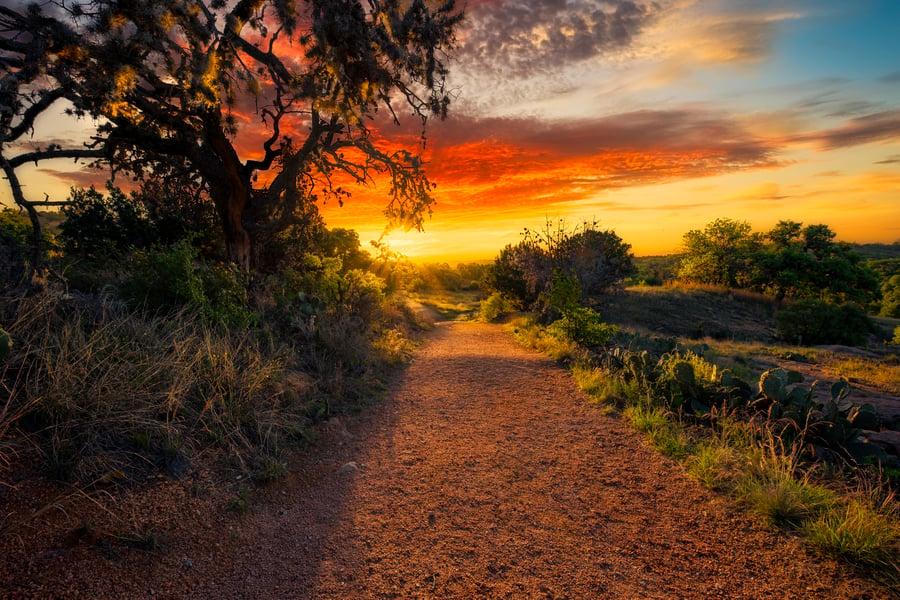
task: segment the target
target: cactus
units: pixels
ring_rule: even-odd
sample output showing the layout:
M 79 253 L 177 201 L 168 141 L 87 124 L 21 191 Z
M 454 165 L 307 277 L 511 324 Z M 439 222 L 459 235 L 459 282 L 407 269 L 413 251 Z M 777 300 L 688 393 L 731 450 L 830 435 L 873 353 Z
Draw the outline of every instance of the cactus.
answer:
M 880 425 L 880 419 L 876 409 L 872 404 L 866 403 L 860 406 L 853 407 L 848 414 L 848 422 L 855 428 L 867 430 L 877 430 Z
M 0 328 L 0 361 L 4 361 L 10 356 L 12 351 L 13 343 L 12 339 L 9 333 L 4 330 L 5 329 Z

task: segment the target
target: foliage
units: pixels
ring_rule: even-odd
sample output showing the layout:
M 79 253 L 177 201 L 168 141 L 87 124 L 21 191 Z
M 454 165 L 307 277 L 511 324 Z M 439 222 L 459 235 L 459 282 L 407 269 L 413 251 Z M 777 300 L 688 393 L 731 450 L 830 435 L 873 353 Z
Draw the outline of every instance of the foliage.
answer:
M 490 322 L 496 319 L 502 314 L 511 312 L 517 309 L 516 303 L 499 292 L 495 292 L 480 302 L 479 319 L 486 322 Z
M 237 324 L 248 325 L 252 317 L 249 311 L 245 276 L 234 267 L 215 263 L 209 264 L 199 260 L 196 249 L 186 239 L 171 246 L 158 246 L 136 251 L 129 256 L 127 264 L 128 274 L 120 287 L 121 296 L 132 304 L 153 311 L 171 311 L 186 305 L 194 308 L 212 321 L 229 325 Z
M 629 244 L 624 243 L 613 231 L 601 231 L 596 222 L 584 222 L 573 230 L 568 229 L 564 221 L 554 224 L 548 220 L 541 231 L 525 230 L 523 241 L 516 245 L 509 245 L 503 249 L 495 260 L 487 278 L 488 287 L 520 301 L 527 308 L 548 307 L 545 299 L 559 273 L 574 277 L 585 298 L 594 298 L 614 287 L 634 271 Z
M 861 308 L 854 304 L 835 305 L 825 301 L 812 299 L 790 302 L 776 313 L 777 328 L 776 335 L 786 341 L 799 344 L 834 344 L 857 345 L 863 343 L 867 334 L 873 331 L 872 321 Z
M 562 317 L 551 324 L 549 328 L 550 332 L 559 336 L 587 347 L 600 346 L 604 345 L 618 330 L 615 326 L 604 323 L 601 319 L 599 314 L 590 308 L 582 307 L 577 307 L 563 313 Z
M 462 17 L 451 0 L 443 4 L 383 2 L 368 5 L 340 0 L 306 3 L 289 0 L 226 3 L 215 0 L 174 0 L 162 6 L 116 0 L 72 0 L 60 11 L 36 4 L 23 8 L 5 7 L 0 15 L 10 86 L 4 86 L 4 140 L 15 140 L 32 127 L 35 116 L 62 98 L 70 101 L 72 115 L 94 117 L 98 123 L 90 149 L 63 151 L 55 145 L 23 157 L 15 165 L 55 157 L 92 157 L 142 177 L 149 169 L 180 170 L 203 184 L 219 217 L 228 258 L 248 270 L 252 256 L 252 240 L 263 240 L 304 218 L 321 198 L 340 202 L 348 193 L 334 177 L 343 173 L 350 182 L 371 183 L 377 175 L 389 180 L 388 218 L 394 224 L 420 227 L 432 204 L 432 185 L 423 174 L 421 158 L 409 150 L 380 147 L 372 134 L 371 121 L 380 110 L 395 122 L 407 111 L 423 125 L 429 116 L 445 117 L 450 100 L 445 88 L 447 54 L 455 44 L 454 31 Z M 262 145 L 253 148 L 244 143 L 248 130 L 263 124 Z M 264 189 L 254 188 L 257 172 L 278 168 Z M 240 110 L 252 107 L 259 119 L 244 119 Z M 299 139 L 285 131 L 304 132 Z
M 887 317 L 900 318 L 900 274 L 895 274 L 883 282 L 881 287 L 882 301 L 879 314 Z
M 678 270 L 678 277 L 683 281 L 749 289 L 771 295 L 778 299 L 819 299 L 839 303 L 852 301 L 865 304 L 874 300 L 878 292 L 878 278 L 849 244 L 834 241 L 835 234 L 825 225 L 804 225 L 793 221 L 781 221 L 766 234 L 752 232 L 749 223 L 717 218 L 702 231 L 692 230 L 684 235 L 685 253 Z
M 752 234 L 749 223 L 724 218 L 720 218 L 707 225 L 703 231 L 693 229 L 683 236 L 684 256 L 677 270 L 677 275 L 682 281 L 731 287 L 741 287 L 746 284 L 745 277 L 749 271 L 748 264 L 752 255 L 757 249 L 760 243 L 759 236 Z
M 13 209 L 3 207 L 0 211 L 0 283 L 0 289 L 20 281 L 24 278 L 29 260 L 29 252 L 33 230 L 31 222 L 25 215 Z M 41 233 L 43 241 L 44 259 L 49 258 L 49 252 L 56 246 L 55 237 L 49 232 L 43 229 Z
M 88 189 L 72 189 L 68 203 L 63 209 L 66 219 L 60 226 L 62 239 L 67 253 L 77 253 L 91 259 L 112 258 L 119 256 L 131 248 L 145 248 L 155 241 L 157 236 L 146 210 L 133 196 L 130 197 L 110 183 L 107 188 L 108 195 L 98 192 L 93 186 Z

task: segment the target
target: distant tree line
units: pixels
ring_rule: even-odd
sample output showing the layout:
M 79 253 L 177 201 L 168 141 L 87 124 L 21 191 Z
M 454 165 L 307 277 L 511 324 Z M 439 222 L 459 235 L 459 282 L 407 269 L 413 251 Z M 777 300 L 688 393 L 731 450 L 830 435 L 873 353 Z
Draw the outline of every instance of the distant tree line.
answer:
M 690 230 L 683 237 L 684 255 L 675 273 L 679 281 L 746 289 L 773 296 L 778 299 L 815 299 L 835 303 L 854 302 L 865 306 L 879 298 L 880 278 L 867 264 L 864 258 L 847 243 L 835 241 L 835 234 L 827 225 L 817 224 L 804 226 L 801 222 L 781 220 L 768 233 L 753 232 L 749 223 L 725 218 L 714 220 L 702 230 Z

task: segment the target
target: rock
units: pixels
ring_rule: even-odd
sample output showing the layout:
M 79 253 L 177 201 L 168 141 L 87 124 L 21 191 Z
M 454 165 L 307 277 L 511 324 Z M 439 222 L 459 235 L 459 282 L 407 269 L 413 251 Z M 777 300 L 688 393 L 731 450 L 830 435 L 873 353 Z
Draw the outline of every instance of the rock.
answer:
M 864 436 L 868 439 L 869 442 L 877 445 L 886 451 L 886 452 L 895 456 L 900 456 L 900 432 L 891 430 L 876 432 L 865 432 Z
M 342 474 L 353 473 L 357 472 L 359 469 L 359 465 L 356 463 L 351 461 L 343 465 L 338 469 L 338 473 Z

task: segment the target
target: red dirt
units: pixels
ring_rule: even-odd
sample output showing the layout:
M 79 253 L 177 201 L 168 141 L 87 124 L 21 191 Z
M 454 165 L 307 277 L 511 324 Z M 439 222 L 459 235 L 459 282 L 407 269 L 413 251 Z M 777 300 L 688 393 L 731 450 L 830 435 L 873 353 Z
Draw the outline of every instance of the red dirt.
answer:
M 254 494 L 249 511 L 226 512 L 219 497 L 196 498 L 197 481 L 169 481 L 118 501 L 117 509 L 133 512 L 134 521 L 166 538 L 161 548 L 145 551 L 110 543 L 109 536 L 79 535 L 40 546 L 41 527 L 60 522 L 61 511 L 34 520 L 8 548 L 6 565 L 0 564 L 0 596 L 14 598 L 365 598 L 566 598 L 655 599 L 686 598 L 809 599 L 890 598 L 889 592 L 816 555 L 798 539 L 772 531 L 685 476 L 680 466 L 648 449 L 638 434 L 586 402 L 565 371 L 547 358 L 520 347 L 495 325 L 453 322 L 438 327 L 383 403 L 361 414 L 332 420 L 317 451 L 298 458 L 286 480 Z

